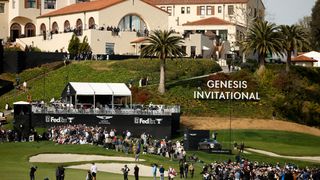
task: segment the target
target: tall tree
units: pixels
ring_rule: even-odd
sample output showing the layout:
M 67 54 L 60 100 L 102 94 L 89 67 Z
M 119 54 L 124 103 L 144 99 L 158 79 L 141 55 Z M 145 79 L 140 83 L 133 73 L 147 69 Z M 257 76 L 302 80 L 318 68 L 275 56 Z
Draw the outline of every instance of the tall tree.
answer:
M 294 25 L 288 26 L 290 25 L 281 25 L 280 27 L 280 31 L 283 43 L 282 42 L 284 50 L 287 56 L 286 68 L 286 72 L 288 72 L 290 71 L 291 59 L 291 55 L 294 50 L 300 50 L 303 48 L 308 48 L 309 46 L 308 34 L 306 30 L 300 26 Z
M 320 48 L 320 0 L 317 0 L 314 7 L 313 6 L 312 13 L 311 17 L 312 17 L 310 25 L 311 26 L 312 44 L 313 48 L 319 50 Z
M 277 32 L 278 28 L 274 23 L 270 23 L 266 21 L 258 19 L 250 27 L 248 31 L 246 39 L 243 41 L 241 43 L 243 49 L 245 53 L 253 52 L 254 54 L 258 53 L 259 67 L 258 74 L 261 74 L 265 69 L 265 59 L 268 54 L 272 54 L 274 53 L 278 55 L 281 55 L 282 47 L 282 40 L 279 32 Z
M 146 40 L 149 44 L 142 48 L 141 51 L 141 57 L 150 56 L 157 56 L 160 60 L 160 79 L 158 91 L 162 94 L 166 93 L 165 92 L 165 88 L 166 68 L 165 69 L 166 62 L 166 58 L 171 57 L 180 57 L 184 56 L 185 53 L 181 47 L 182 42 L 183 44 L 183 39 L 181 36 L 177 36 L 173 34 L 173 31 L 161 30 L 156 30 L 151 32 L 151 34 Z
M 91 56 L 91 48 L 88 42 L 88 39 L 86 35 L 83 39 L 82 43 L 80 43 L 79 48 L 79 54 L 83 55 L 81 57 L 86 60 L 86 59 L 90 57 L 88 56 Z
M 73 33 L 72 37 L 69 42 L 68 49 L 69 52 L 71 57 L 75 59 L 75 57 L 76 59 L 79 53 L 80 39 L 74 34 Z

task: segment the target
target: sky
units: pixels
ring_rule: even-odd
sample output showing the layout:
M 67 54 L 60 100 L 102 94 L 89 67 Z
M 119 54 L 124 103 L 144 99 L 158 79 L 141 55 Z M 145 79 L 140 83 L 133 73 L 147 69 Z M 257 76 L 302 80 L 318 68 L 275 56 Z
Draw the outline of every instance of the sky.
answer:
M 266 8 L 266 20 L 273 22 L 279 25 L 281 24 L 290 25 L 294 24 L 298 22 L 298 20 L 307 15 L 311 16 L 312 9 L 315 4 L 316 0 L 262 0 Z

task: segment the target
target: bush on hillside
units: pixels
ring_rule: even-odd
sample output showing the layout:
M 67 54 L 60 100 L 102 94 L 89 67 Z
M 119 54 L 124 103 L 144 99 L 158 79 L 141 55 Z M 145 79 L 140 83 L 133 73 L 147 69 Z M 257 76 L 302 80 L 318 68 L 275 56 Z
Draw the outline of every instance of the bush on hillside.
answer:
M 241 69 L 251 71 L 249 72 L 254 72 L 258 69 L 259 65 L 257 61 L 258 60 L 251 59 L 247 59 L 246 62 L 240 64 Z
M 308 125 L 319 126 L 320 122 L 320 86 L 310 81 L 308 77 L 304 77 L 296 72 L 294 73 L 281 73 L 277 74 L 273 82 L 273 86 L 281 93 L 273 98 L 273 105 L 278 114 L 292 121 Z M 302 67 L 301 72 L 310 71 Z

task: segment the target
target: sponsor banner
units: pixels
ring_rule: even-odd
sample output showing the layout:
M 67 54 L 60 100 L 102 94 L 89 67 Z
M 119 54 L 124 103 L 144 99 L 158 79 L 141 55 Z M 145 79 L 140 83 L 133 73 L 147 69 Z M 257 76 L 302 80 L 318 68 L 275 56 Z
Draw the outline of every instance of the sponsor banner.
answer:
M 57 126 L 67 124 L 75 125 L 80 124 L 85 124 L 88 126 L 97 126 L 106 127 L 111 129 L 115 129 L 120 132 L 127 130 L 131 131 L 134 135 L 139 136 L 144 132 L 160 138 L 171 137 L 172 133 L 177 132 L 179 125 L 179 116 L 172 116 L 150 115 L 124 115 L 88 114 L 47 114 L 33 113 L 31 119 L 32 127 L 46 127 Z

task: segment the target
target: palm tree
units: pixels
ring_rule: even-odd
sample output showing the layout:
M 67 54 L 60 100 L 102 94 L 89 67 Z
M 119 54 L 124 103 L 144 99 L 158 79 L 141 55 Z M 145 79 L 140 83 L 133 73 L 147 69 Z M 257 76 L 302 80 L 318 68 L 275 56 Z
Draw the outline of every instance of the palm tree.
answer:
M 260 20 L 261 19 L 255 21 L 251 27 L 250 27 L 245 41 L 242 42 L 243 49 L 246 53 L 250 52 L 257 53 L 258 55 L 259 63 L 259 67 L 258 74 L 260 74 L 264 71 L 265 67 L 265 59 L 267 55 L 267 54 L 271 54 L 275 53 L 276 54 L 281 55 L 282 45 L 281 37 L 279 32 L 277 32 L 278 27 L 273 23 L 269 23 L 268 21 Z
M 158 91 L 162 94 L 166 93 L 165 92 L 165 70 L 166 58 L 169 57 L 181 57 L 185 54 L 181 47 L 182 42 L 183 44 L 183 39 L 181 36 L 177 36 L 173 35 L 173 31 L 161 30 L 156 30 L 152 32 L 150 36 L 146 38 L 146 40 L 149 44 L 142 48 L 141 51 L 141 57 L 150 56 L 157 56 L 160 60 L 160 79 Z
M 301 26 L 295 25 L 290 25 L 292 26 L 286 25 L 281 25 L 280 28 L 280 30 L 283 42 L 283 48 L 287 56 L 286 68 L 286 72 L 288 72 L 290 71 L 291 59 L 291 53 L 295 50 L 301 49 L 304 48 L 309 48 L 310 42 L 309 44 L 308 38 L 308 34 Z

